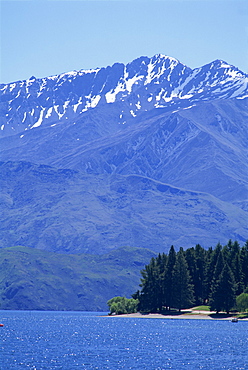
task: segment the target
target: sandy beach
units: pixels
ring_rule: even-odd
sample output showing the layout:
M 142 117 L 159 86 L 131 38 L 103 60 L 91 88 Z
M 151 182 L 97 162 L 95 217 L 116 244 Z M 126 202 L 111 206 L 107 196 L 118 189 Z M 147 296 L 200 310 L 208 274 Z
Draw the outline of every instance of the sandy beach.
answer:
M 147 314 L 135 313 L 129 314 L 115 315 L 111 315 L 108 317 L 117 318 L 136 318 L 167 319 L 194 319 L 215 320 L 226 320 L 231 321 L 234 317 L 235 319 L 235 315 L 230 315 L 222 314 L 216 315 L 216 313 L 215 312 L 203 311 L 197 311 L 181 310 L 183 311 L 179 314 L 180 313 L 170 314 L 165 314 L 151 313 Z M 248 321 L 248 318 L 244 318 L 238 320 L 242 321 Z

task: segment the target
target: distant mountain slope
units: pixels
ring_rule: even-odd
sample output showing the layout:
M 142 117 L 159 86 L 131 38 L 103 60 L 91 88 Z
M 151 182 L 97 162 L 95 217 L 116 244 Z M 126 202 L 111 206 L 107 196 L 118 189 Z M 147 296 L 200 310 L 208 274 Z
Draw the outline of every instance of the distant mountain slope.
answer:
M 85 255 L 73 255 L 58 254 L 21 247 L 0 249 L 0 263 L 2 267 L 0 271 L 0 309 L 37 310 L 70 310 L 93 311 L 108 311 L 107 300 L 118 295 L 124 295 L 128 297 L 137 290 L 140 282 L 140 270 L 156 255 L 146 249 L 124 247 L 101 256 Z
M 247 190 L 248 99 L 247 75 L 222 61 L 218 60 L 193 71 L 175 59 L 156 54 L 153 58 L 141 57 L 125 66 L 118 63 L 111 67 L 94 70 L 73 72 L 42 79 L 32 79 L 0 86 L 1 97 L 0 110 L 0 147 L 1 171 L 0 175 L 2 218 L 0 229 L 1 247 L 20 245 L 60 252 L 75 253 L 84 252 L 99 254 L 124 245 L 147 247 L 156 251 L 166 251 L 171 244 L 188 247 L 196 242 L 208 247 L 220 241 L 225 244 L 229 237 L 243 243 L 248 237 Z
M 20 244 L 56 252 L 79 253 L 103 253 L 118 246 L 126 245 L 149 248 L 155 251 L 167 251 L 171 244 L 178 246 L 189 247 L 198 243 L 206 247 L 220 241 L 224 244 L 228 236 L 234 240 L 244 241 L 247 225 L 247 213 L 238 206 L 219 199 L 209 194 L 188 190 L 163 183 L 141 175 L 86 175 L 70 170 L 58 170 L 51 167 L 34 165 L 27 162 L 0 163 L 0 184 L 2 191 L 1 199 L 2 219 L 0 227 L 1 246 L 11 246 L 15 244 Z

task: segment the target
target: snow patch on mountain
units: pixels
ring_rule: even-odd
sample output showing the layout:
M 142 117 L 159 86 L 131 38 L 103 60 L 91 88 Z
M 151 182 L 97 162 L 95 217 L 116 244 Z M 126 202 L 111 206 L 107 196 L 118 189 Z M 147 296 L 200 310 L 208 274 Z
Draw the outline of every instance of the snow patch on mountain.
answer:
M 32 129 L 36 127 L 38 127 L 42 124 L 44 112 L 45 109 L 43 107 L 41 111 L 40 110 L 40 115 L 38 121 L 34 123 L 34 125 L 30 128 Z

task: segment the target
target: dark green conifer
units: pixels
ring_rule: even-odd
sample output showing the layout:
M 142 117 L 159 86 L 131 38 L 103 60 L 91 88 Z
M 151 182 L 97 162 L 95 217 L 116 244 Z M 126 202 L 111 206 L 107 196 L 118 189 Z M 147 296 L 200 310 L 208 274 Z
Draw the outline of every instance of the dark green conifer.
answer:
M 170 310 L 172 303 L 173 284 L 173 272 L 176 260 L 176 254 L 173 244 L 170 249 L 166 266 L 165 270 L 163 283 L 164 289 L 164 307 L 165 305 L 167 310 Z
M 213 250 L 212 249 L 211 247 L 209 250 L 208 257 L 206 269 L 205 288 L 207 297 L 209 297 L 211 293 L 211 289 L 213 277 L 215 269 L 220 252 L 221 254 L 222 248 L 222 247 L 220 243 L 219 242 Z
M 160 304 L 159 299 L 159 294 L 160 290 L 159 285 L 159 276 L 155 258 L 152 258 L 149 264 L 145 266 L 145 267 L 141 272 L 142 277 L 140 287 L 141 285 L 140 302 L 140 307 L 141 311 L 153 312 L 157 312 Z
M 236 289 L 235 284 L 235 280 L 232 272 L 230 268 L 226 262 L 219 277 L 219 278 L 212 287 L 212 292 L 210 300 L 210 306 L 211 310 L 215 310 L 218 314 L 221 311 L 225 311 L 229 314 L 230 310 L 234 307 L 235 303 L 235 293 Z
M 206 269 L 206 253 L 205 249 L 200 246 L 200 244 L 197 244 L 195 248 L 195 249 L 196 271 L 194 285 L 196 304 L 204 304 L 207 298 L 207 293 L 205 289 Z
M 173 271 L 173 285 L 172 302 L 173 306 L 181 311 L 181 309 L 186 308 L 192 306 L 194 301 L 193 292 L 193 287 L 190 281 L 190 276 L 188 267 L 186 259 L 184 253 L 183 248 L 180 248 L 179 252 L 177 253 L 176 260 Z
M 241 274 L 240 281 L 241 279 L 241 286 L 243 290 L 246 288 L 248 288 L 248 241 L 246 241 L 245 245 L 241 248 L 240 255 Z
M 164 279 L 167 261 L 167 256 L 163 253 L 161 256 L 160 252 L 158 256 L 156 259 L 156 266 L 158 278 L 158 284 L 157 288 L 158 292 L 158 303 L 157 301 L 159 311 L 162 311 L 164 304 L 165 298 L 164 283 Z
M 193 285 L 194 289 L 195 304 L 199 305 L 204 303 L 207 297 L 205 290 L 206 266 L 206 251 L 198 243 L 194 248 L 190 248 L 186 250 L 185 255 Z
M 222 252 L 220 250 L 220 252 L 217 259 L 214 270 L 211 285 L 211 289 L 212 291 L 212 286 L 215 286 L 217 281 L 219 280 L 220 276 L 224 266 L 224 260 Z

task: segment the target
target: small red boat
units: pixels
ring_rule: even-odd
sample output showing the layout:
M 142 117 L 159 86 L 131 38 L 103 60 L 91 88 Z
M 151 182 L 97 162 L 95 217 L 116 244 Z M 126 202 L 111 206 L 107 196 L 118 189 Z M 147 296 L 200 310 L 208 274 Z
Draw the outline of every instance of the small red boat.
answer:
M 1 324 L 0 322 L 0 327 L 3 327 L 4 325 L 5 324 Z

